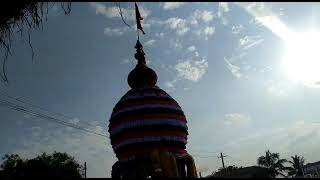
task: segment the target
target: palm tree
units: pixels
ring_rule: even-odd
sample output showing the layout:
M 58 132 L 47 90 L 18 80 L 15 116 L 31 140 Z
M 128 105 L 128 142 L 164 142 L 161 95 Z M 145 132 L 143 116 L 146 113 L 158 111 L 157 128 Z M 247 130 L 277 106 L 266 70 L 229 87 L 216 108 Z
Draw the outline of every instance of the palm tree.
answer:
M 288 175 L 291 176 L 303 176 L 303 170 L 302 168 L 305 160 L 304 157 L 303 157 L 296 155 L 295 156 L 291 156 L 292 159 L 293 160 L 288 162 L 292 165 L 289 170 Z
M 284 177 L 286 177 L 287 176 L 282 173 L 286 170 L 288 170 L 288 168 L 282 165 L 288 161 L 285 159 L 280 159 L 279 154 L 280 153 L 272 153 L 268 150 L 267 149 L 265 156 L 260 156 L 257 161 L 257 164 L 260 166 L 267 168 L 267 172 L 268 174 L 271 178 L 275 178 L 280 175 Z

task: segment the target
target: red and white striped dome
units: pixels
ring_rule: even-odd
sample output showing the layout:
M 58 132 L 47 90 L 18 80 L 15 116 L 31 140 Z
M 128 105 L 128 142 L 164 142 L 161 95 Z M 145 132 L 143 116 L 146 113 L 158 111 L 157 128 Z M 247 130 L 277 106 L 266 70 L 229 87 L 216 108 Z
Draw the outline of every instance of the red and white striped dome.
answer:
M 167 152 L 172 153 L 178 156 L 182 155 L 186 153 L 186 146 L 188 133 L 187 122 L 186 118 L 179 104 L 168 94 L 163 90 L 156 86 L 157 76 L 155 72 L 145 64 L 144 55 L 142 49 L 142 45 L 137 43 L 137 52 L 135 56 L 138 60 L 138 64 L 130 73 L 128 77 L 128 83 L 132 89 L 125 94 L 115 106 L 111 115 L 108 132 L 110 133 L 111 145 L 118 159 L 128 159 L 150 153 L 155 149 L 157 149 L 161 152 Z

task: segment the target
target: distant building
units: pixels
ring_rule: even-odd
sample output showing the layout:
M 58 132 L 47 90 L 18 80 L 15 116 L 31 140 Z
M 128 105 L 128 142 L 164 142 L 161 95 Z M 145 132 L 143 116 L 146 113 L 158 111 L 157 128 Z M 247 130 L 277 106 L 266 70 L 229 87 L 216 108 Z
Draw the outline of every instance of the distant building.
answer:
M 206 177 L 209 178 L 214 178 L 218 177 L 229 178 L 257 178 L 261 177 L 262 178 L 268 178 L 267 169 L 262 167 L 256 166 L 250 166 L 248 167 L 243 167 L 236 169 L 235 169 L 230 172 L 222 173 L 218 175 L 211 175 Z
M 320 178 L 320 161 L 312 163 L 307 163 L 309 164 L 304 165 L 303 170 L 304 168 L 304 175 L 305 177 L 314 178 Z

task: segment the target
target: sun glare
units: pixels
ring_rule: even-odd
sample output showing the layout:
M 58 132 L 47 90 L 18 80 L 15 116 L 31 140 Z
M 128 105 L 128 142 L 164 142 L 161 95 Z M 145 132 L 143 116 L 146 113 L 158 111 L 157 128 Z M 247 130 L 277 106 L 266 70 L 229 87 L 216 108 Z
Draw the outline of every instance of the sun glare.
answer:
M 299 34 L 298 34 L 291 38 L 286 41 L 286 48 L 283 59 L 283 65 L 286 73 L 291 80 L 295 82 L 301 83 L 304 85 L 313 87 L 320 86 L 320 32 L 314 31 L 311 31 Z

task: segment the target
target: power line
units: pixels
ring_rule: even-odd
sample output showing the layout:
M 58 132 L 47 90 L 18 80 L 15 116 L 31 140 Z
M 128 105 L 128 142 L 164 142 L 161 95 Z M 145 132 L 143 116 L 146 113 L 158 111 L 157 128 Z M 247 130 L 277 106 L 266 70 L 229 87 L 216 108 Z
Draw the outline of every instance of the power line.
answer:
M 197 154 L 189 153 L 193 155 L 192 156 L 200 158 L 204 158 L 217 157 L 213 155 L 211 156 L 199 154 Z
M 107 135 L 99 133 L 96 132 L 72 123 L 67 122 L 57 118 L 42 114 L 32 110 L 29 110 L 24 107 L 11 102 L 6 100 L 0 99 L 0 104 L 1 104 L 11 109 L 28 114 L 32 115 L 33 116 L 38 117 L 42 119 L 50 120 L 60 124 L 74 128 L 85 131 L 86 132 L 94 134 L 99 136 L 108 137 Z
M 51 111 L 45 108 L 41 107 L 38 105 L 36 105 L 26 101 L 25 98 L 21 98 L 15 97 L 9 95 L 3 91 L 1 92 L 0 90 L 0 94 L 1 94 L 8 98 L 12 99 L 21 103 L 26 104 L 32 107 L 34 107 L 47 112 L 53 114 L 55 114 L 59 116 L 64 117 L 68 119 L 75 119 L 75 118 L 58 112 Z M 87 125 L 92 126 L 93 126 L 92 124 L 85 122 L 81 122 L 83 121 L 79 122 Z
M 0 99 L 0 105 L 6 106 L 7 108 L 21 112 L 27 114 L 29 114 L 35 117 L 41 118 L 41 119 L 53 121 L 62 125 L 70 127 L 84 131 L 88 133 L 89 133 L 104 137 L 108 137 L 107 135 L 95 132 L 96 131 L 91 130 L 75 124 L 73 123 L 67 122 L 56 117 L 53 117 L 49 115 L 35 111 L 32 107 L 31 109 L 30 106 L 33 107 L 37 108 L 46 112 L 70 119 L 74 119 L 75 118 L 58 112 L 54 112 L 47 109 L 31 103 L 21 98 L 14 97 L 9 95 L 3 91 L 1 92 L 0 90 L 0 94 L 4 95 L 6 97 L 24 104 L 25 106 L 22 106 L 4 99 Z M 214 155 L 207 155 L 200 153 L 196 153 L 198 154 L 193 154 L 194 157 L 200 158 L 204 158 L 217 157 Z M 217 151 L 205 151 L 208 153 L 217 153 Z M 91 126 L 93 125 L 88 123 L 82 122 L 85 124 Z M 30 107 L 24 107 L 27 105 Z
M 209 151 L 204 150 L 196 148 L 194 149 L 188 149 L 191 151 L 196 151 L 210 154 L 216 154 L 221 152 L 221 150 L 217 151 L 219 150 Z

